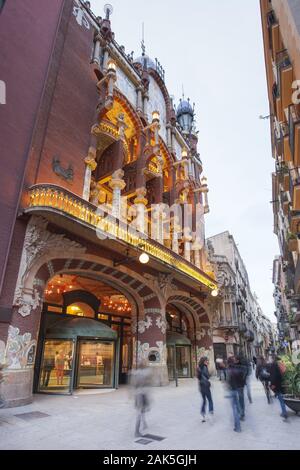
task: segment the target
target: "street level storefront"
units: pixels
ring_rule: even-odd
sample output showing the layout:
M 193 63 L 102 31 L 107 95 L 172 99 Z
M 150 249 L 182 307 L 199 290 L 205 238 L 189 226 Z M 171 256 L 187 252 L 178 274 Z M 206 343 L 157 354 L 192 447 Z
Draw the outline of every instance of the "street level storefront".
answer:
M 69 393 L 78 388 L 114 388 L 118 385 L 116 354 L 119 345 L 117 341 L 117 333 L 104 324 L 91 319 L 83 318 L 73 318 L 57 320 L 47 331 L 46 337 L 42 342 L 42 352 L 40 365 L 37 361 L 37 374 L 39 378 L 37 392 L 58 393 Z

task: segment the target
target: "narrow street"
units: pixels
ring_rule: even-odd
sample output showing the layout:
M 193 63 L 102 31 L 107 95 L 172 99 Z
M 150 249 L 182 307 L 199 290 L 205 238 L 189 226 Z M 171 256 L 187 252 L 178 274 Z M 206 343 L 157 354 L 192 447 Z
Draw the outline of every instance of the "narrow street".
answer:
M 300 449 L 300 417 L 290 410 L 288 421 L 284 422 L 280 416 L 280 408 L 276 399 L 268 406 L 261 384 L 254 379 L 252 380 L 253 404 L 249 405 L 246 399 L 246 420 L 242 424 L 242 434 L 233 433 L 232 417 L 229 400 L 224 398 L 225 392 L 223 385 L 216 379 L 212 379 L 213 395 L 215 406 L 215 415 L 212 422 L 202 423 L 199 412 L 200 396 L 198 392 L 196 379 L 180 380 L 178 389 L 174 383 L 166 387 L 152 389 L 153 404 L 152 409 L 148 415 L 148 433 L 166 438 L 160 441 L 152 441 L 145 444 L 138 443 L 133 434 L 135 418 L 130 391 L 126 386 L 116 391 L 101 392 L 97 394 L 87 392 L 63 397 L 59 396 L 35 395 L 33 404 L 23 407 L 0 410 L 0 449 L 32 449 L 107 450 L 114 449 L 129 450 L 188 449 L 251 450 Z M 37 412 L 49 415 L 23 417 L 17 415 L 32 412 Z

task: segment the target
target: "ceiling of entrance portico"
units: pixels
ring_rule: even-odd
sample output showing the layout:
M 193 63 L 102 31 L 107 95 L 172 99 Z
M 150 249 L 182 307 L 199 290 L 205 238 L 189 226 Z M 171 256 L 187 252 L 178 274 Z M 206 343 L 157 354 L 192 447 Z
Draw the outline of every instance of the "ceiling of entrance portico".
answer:
M 45 302 L 52 303 L 62 304 L 62 293 L 69 292 L 75 290 L 80 290 L 87 291 L 95 295 L 101 302 L 101 307 L 109 306 L 110 301 L 117 309 L 120 305 L 130 307 L 129 303 L 126 297 L 113 287 L 98 280 L 93 279 L 72 274 L 65 274 L 61 275 L 55 275 L 48 283 L 45 290 Z

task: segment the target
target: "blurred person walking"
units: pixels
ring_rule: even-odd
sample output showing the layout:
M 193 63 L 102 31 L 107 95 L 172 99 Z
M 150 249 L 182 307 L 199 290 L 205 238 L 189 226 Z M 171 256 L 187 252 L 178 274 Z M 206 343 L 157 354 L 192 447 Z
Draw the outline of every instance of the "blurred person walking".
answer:
M 149 389 L 152 384 L 152 372 L 150 368 L 145 361 L 140 361 L 138 364 L 137 369 L 133 369 L 130 374 L 130 383 L 134 393 L 134 400 L 136 412 L 135 437 L 140 437 L 144 434 L 140 433 L 143 428 L 143 432 L 147 427 L 145 416 L 145 413 L 150 410 L 150 393 Z
M 239 378 L 239 385 L 238 390 L 240 409 L 240 419 L 243 420 L 245 419 L 245 406 L 244 389 L 246 385 L 247 378 L 248 372 L 248 364 L 247 360 L 243 355 L 239 355 L 235 362 L 236 363 L 236 367 L 240 369 L 241 374 Z
M 267 363 L 263 356 L 260 356 L 257 361 L 256 372 L 256 378 L 261 381 L 262 384 L 264 388 L 268 403 L 269 404 L 271 404 L 272 398 L 271 399 L 270 382 L 270 364 L 267 364 Z
M 241 356 L 240 359 L 240 363 L 245 369 L 245 375 L 246 373 L 245 379 L 245 383 L 247 394 L 248 400 L 251 405 L 253 403 L 251 389 L 251 384 L 252 366 L 252 362 L 248 359 L 245 357 Z
M 286 421 L 288 417 L 286 406 L 283 397 L 284 390 L 283 389 L 283 381 L 284 375 L 286 368 L 285 364 L 281 361 L 280 357 L 275 356 L 271 365 L 270 370 L 270 378 L 271 388 L 274 392 L 279 401 L 281 409 L 281 416 Z
M 211 384 L 209 380 L 210 376 L 208 370 L 208 365 L 209 361 L 207 357 L 202 357 L 199 362 L 197 370 L 197 375 L 199 382 L 199 386 L 200 392 L 202 396 L 202 400 L 203 400 L 200 412 L 202 416 L 202 422 L 206 422 L 206 399 L 208 402 L 210 415 L 213 415 L 214 409 L 212 397 L 211 392 Z
M 234 423 L 234 432 L 241 432 L 241 425 L 240 421 L 244 419 L 244 411 L 241 406 L 240 390 L 244 388 L 245 382 L 245 372 L 244 368 L 239 365 L 237 359 L 234 357 L 229 357 L 228 360 L 227 381 L 227 385 L 229 390 L 229 396 L 231 403 L 233 413 Z
M 0 386 L 4 381 L 4 376 L 5 378 L 3 370 L 5 367 L 5 365 L 4 364 L 0 364 Z M 1 408 L 5 407 L 6 403 L 6 402 L 0 393 L 0 408 Z

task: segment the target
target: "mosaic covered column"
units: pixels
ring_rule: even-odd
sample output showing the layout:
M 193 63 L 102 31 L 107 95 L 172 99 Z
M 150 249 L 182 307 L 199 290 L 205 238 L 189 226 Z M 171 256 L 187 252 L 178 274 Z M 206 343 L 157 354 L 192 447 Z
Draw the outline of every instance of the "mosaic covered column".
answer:
M 215 371 L 214 353 L 213 348 L 213 335 L 212 330 L 209 324 L 204 324 L 199 327 L 196 331 L 196 343 L 197 365 L 202 356 L 208 357 L 209 361 L 209 369 L 210 373 L 214 373 Z
M 22 292 L 23 305 L 18 306 L 14 306 L 11 323 L 8 329 L 8 334 L 6 342 L 0 340 L 0 362 L 6 364 L 5 373 L 5 379 L 1 386 L 1 394 L 5 401 L 7 407 L 22 406 L 32 402 L 32 395 L 34 375 L 34 368 L 36 353 L 38 336 L 42 307 L 42 302 L 44 287 L 44 283 L 36 278 L 34 289 L 30 292 Z
M 137 230 L 143 233 L 148 233 L 148 229 L 146 217 L 146 207 L 148 203 L 148 201 L 146 198 L 147 191 L 145 187 L 141 187 L 136 190 L 136 195 L 138 196 L 134 199 L 134 203 L 136 207 L 137 212 L 136 217 Z
M 156 294 L 152 293 L 144 297 L 144 318 L 133 325 L 133 330 L 135 341 L 135 348 L 136 354 L 134 359 L 135 365 L 141 361 L 147 364 L 152 369 L 153 375 L 153 385 L 158 386 L 162 386 L 169 383 L 167 365 L 166 329 L 165 313 L 160 304 Z
M 96 148 L 92 147 L 89 148 L 88 155 L 84 160 L 86 167 L 84 181 L 83 195 L 83 199 L 87 201 L 89 201 L 90 196 L 91 180 L 92 172 L 96 169 L 97 165 L 96 158 Z
M 109 186 L 113 189 L 112 210 L 112 214 L 115 218 L 120 219 L 121 213 L 121 190 L 125 189 L 126 184 L 124 180 L 122 179 L 124 175 L 124 171 L 122 170 L 118 170 L 113 173 L 112 178 L 109 184 Z

